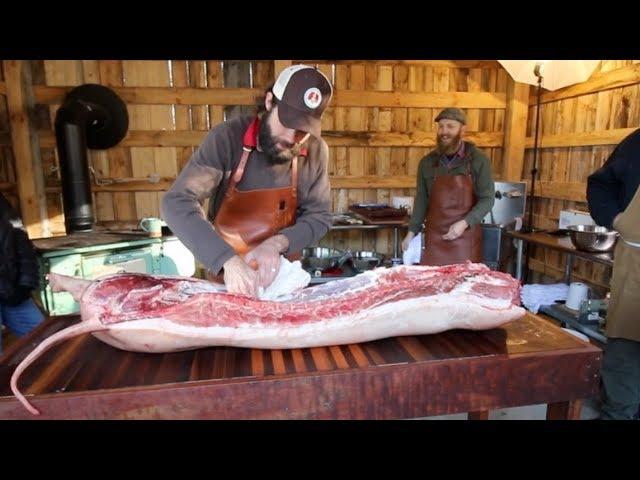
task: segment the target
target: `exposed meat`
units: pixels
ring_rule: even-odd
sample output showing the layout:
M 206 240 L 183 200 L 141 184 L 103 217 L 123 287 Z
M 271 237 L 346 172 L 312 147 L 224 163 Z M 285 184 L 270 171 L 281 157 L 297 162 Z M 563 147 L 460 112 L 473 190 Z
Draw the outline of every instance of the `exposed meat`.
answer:
M 431 334 L 457 328 L 480 330 L 493 328 L 525 315 L 520 305 L 520 284 L 508 274 L 492 271 L 484 265 L 467 263 L 440 267 L 402 266 L 389 269 L 381 268 L 351 277 L 300 290 L 274 301 L 267 301 L 225 292 L 217 285 L 200 279 L 136 274 L 116 274 L 94 282 L 53 274 L 48 277 L 53 290 L 68 290 L 80 302 L 82 322 L 48 337 L 18 366 L 11 379 L 12 391 L 33 414 L 38 413 L 17 389 L 17 380 L 24 369 L 53 344 L 82 333 L 91 332 L 102 341 L 123 350 L 145 352 L 167 352 L 219 345 L 258 348 L 301 348 L 364 342 L 393 336 Z

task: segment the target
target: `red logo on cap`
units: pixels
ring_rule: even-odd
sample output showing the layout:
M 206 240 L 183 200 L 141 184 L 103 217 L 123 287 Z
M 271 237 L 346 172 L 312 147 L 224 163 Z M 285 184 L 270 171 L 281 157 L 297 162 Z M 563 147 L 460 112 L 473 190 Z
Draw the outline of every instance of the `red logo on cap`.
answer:
M 304 102 L 306 106 L 312 109 L 317 108 L 320 104 L 322 100 L 322 95 L 318 88 L 313 87 L 309 89 L 305 92 L 304 98 Z

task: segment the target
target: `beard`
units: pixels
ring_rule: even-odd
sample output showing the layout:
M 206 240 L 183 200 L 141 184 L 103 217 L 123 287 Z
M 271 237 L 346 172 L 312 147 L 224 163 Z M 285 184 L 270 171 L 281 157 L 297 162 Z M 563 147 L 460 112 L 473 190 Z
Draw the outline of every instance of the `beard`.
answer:
M 261 119 L 258 137 L 259 144 L 262 151 L 268 156 L 269 160 L 272 164 L 283 164 L 288 162 L 293 159 L 293 157 L 298 156 L 302 147 L 300 144 L 294 144 L 284 150 L 280 150 L 277 145 L 279 141 L 273 135 L 269 122 L 270 116 L 274 113 L 274 109 L 265 113 Z
M 439 154 L 446 155 L 451 155 L 455 153 L 458 149 L 460 145 L 461 139 L 461 135 L 459 132 L 456 136 L 451 136 L 446 140 L 444 140 L 441 135 L 437 135 L 437 150 Z

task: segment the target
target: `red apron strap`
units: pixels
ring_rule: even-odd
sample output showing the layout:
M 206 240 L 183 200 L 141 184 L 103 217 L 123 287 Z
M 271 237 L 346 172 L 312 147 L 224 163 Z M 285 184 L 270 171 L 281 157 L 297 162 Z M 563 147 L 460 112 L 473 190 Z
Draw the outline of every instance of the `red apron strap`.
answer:
M 294 200 L 294 202 L 297 198 L 297 179 L 298 177 L 297 172 L 298 174 L 297 167 L 298 163 L 297 162 L 298 158 L 296 155 L 292 160 L 292 175 L 291 180 L 292 196 Z
M 243 151 L 241 159 L 236 169 L 231 178 L 225 194 L 225 196 L 229 198 L 231 197 L 236 186 L 240 181 L 242 179 L 248 158 L 250 154 L 257 146 L 257 137 L 259 130 L 260 121 L 257 116 L 248 127 L 243 136 Z

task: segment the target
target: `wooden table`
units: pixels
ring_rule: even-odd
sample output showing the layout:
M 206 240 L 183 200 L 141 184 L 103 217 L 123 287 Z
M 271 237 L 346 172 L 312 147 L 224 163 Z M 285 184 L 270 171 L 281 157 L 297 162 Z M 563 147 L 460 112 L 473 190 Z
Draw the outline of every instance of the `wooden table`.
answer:
M 486 418 L 490 409 L 549 403 L 547 418 L 579 418 L 580 400 L 596 394 L 602 354 L 601 350 L 574 337 L 542 318 L 528 313 L 525 317 L 502 328 L 478 332 L 456 330 L 434 335 L 400 337 L 353 345 L 291 350 L 259 350 L 219 347 L 167 354 L 145 354 L 120 351 L 86 334 L 56 345 L 23 373 L 20 383 L 22 390 L 43 414 L 37 417 L 30 415 L 10 392 L 9 379 L 15 367 L 43 338 L 78 321 L 78 316 L 51 317 L 28 335 L 10 346 L 0 358 L 0 419 L 395 419 L 470 412 L 469 418 Z

